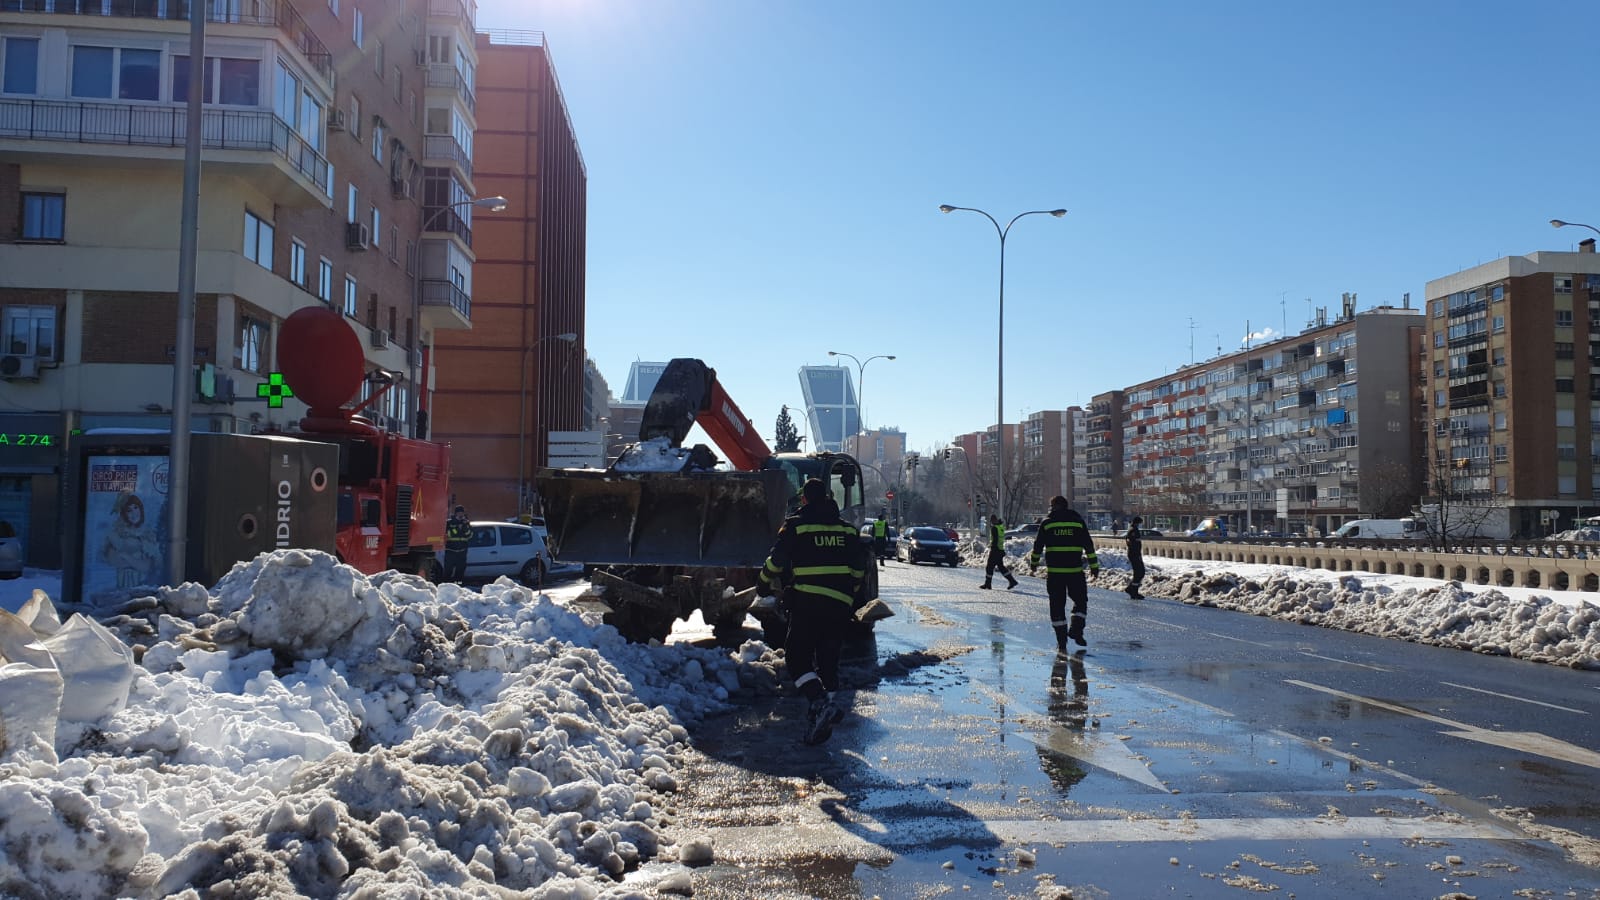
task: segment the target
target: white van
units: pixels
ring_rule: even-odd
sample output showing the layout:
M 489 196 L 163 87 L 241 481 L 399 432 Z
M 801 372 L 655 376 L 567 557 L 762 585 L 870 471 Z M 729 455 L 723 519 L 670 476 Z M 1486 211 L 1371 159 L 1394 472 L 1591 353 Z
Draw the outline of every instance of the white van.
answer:
M 1331 535 L 1335 538 L 1394 539 L 1423 540 L 1428 535 L 1424 521 L 1414 518 L 1401 518 L 1399 519 L 1360 519 L 1347 522 Z

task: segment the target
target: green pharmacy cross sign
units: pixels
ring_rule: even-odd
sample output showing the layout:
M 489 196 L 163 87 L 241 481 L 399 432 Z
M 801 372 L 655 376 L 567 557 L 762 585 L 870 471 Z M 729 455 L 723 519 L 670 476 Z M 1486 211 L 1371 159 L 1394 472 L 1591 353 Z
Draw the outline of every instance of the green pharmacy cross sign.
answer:
M 291 388 L 284 381 L 282 373 L 278 372 L 273 372 L 268 374 L 268 381 L 257 386 L 258 397 L 265 398 L 270 408 L 280 408 L 284 406 L 284 399 L 295 396 Z

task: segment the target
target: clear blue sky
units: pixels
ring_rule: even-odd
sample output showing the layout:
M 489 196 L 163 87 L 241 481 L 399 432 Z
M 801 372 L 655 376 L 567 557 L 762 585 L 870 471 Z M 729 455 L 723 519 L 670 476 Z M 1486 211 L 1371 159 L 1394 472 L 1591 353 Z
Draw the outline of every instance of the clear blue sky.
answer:
M 1004 223 L 1018 211 L 1067 207 L 1066 218 L 1027 217 L 1010 233 L 1006 258 L 1005 413 L 1008 421 L 1074 404 L 1241 346 L 1246 328 L 1300 331 L 1311 303 L 1337 314 L 1341 292 L 1357 291 L 1361 310 L 1410 295 L 1420 307 L 1426 281 L 1509 254 L 1571 249 L 1590 232 L 1549 227 L 1551 217 L 1600 225 L 1600 74 L 1594 49 L 1600 4 L 1576 2 L 1107 3 L 922 0 L 481 0 L 479 27 L 544 30 L 589 172 L 587 350 L 619 393 L 631 361 L 700 356 L 769 439 L 780 405 L 801 403 L 797 368 L 830 362 L 827 350 L 900 357 L 868 366 L 864 394 L 868 425 L 899 425 L 919 450 L 995 422 L 999 240 L 989 222 L 972 213 L 939 214 L 939 203 L 983 208 Z

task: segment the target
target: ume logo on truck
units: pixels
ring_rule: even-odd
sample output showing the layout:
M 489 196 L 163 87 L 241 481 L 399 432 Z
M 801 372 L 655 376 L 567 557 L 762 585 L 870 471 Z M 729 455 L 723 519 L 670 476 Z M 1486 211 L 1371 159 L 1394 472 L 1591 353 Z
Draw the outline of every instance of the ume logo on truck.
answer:
M 287 480 L 280 480 L 277 486 L 277 523 L 275 535 L 275 546 L 279 548 L 287 548 L 291 546 L 292 498 L 293 489 L 291 483 Z

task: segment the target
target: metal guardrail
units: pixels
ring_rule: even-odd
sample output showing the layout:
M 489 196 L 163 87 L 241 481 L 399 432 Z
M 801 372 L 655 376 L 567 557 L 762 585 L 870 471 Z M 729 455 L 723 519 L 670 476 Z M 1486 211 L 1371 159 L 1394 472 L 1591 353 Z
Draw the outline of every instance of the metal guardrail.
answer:
M 475 113 L 475 97 L 465 78 L 453 65 L 443 64 L 429 65 L 426 71 L 426 87 L 453 89 L 458 93 L 469 109 Z
M 423 280 L 421 284 L 421 303 L 425 306 L 442 306 L 454 308 L 470 321 L 471 315 L 471 296 L 449 281 L 437 280 Z
M 0 100 L 0 137 L 136 146 L 181 147 L 185 145 L 187 126 L 186 110 L 182 107 L 5 98 Z M 208 108 L 202 114 L 202 141 L 205 148 L 274 152 L 314 183 L 325 195 L 329 192 L 327 160 L 276 114 L 267 110 L 232 110 Z
M 452 135 L 424 135 L 424 159 L 449 159 L 458 165 L 469 180 L 472 175 L 472 160 L 458 141 Z
M 1148 539 L 1249 547 L 1277 547 L 1313 550 L 1320 549 L 1389 550 L 1395 551 L 1487 555 L 1521 558 L 1563 559 L 1600 558 L 1600 542 L 1509 539 L 1451 539 L 1447 541 L 1376 539 L 1233 537 L 1223 538 L 1168 536 Z

